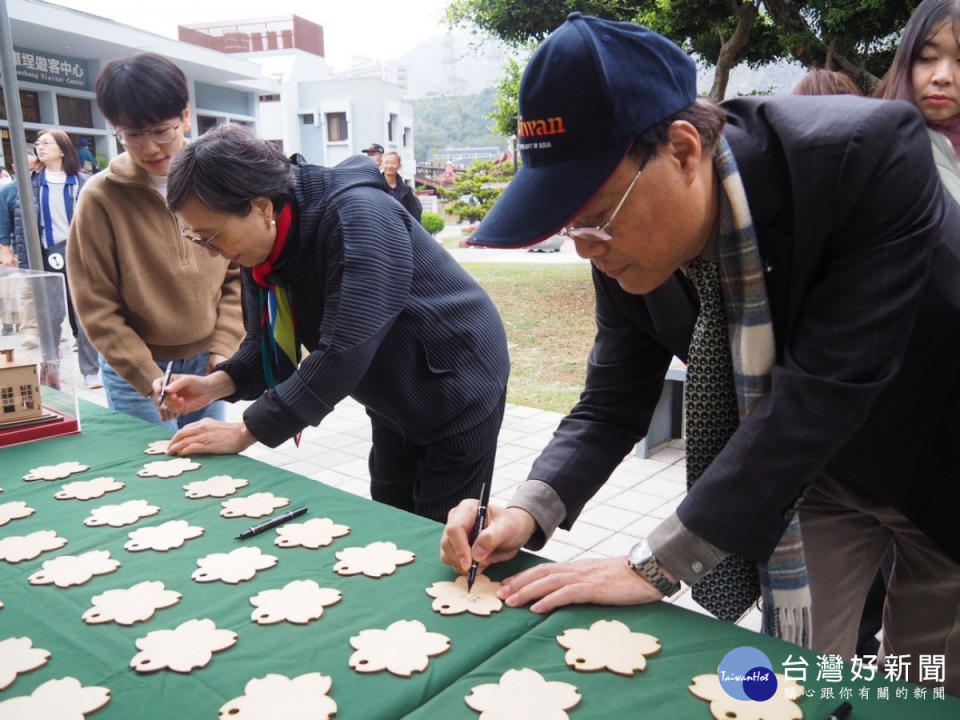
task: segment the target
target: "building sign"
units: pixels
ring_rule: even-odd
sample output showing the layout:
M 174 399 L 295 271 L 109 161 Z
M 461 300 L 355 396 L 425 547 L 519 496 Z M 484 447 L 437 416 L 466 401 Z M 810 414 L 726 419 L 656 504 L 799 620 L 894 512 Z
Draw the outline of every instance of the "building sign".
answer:
M 90 90 L 88 64 L 86 60 L 57 55 L 48 52 L 19 48 L 15 48 L 14 55 L 17 75 L 18 79 L 38 82 L 46 84 L 85 90 Z

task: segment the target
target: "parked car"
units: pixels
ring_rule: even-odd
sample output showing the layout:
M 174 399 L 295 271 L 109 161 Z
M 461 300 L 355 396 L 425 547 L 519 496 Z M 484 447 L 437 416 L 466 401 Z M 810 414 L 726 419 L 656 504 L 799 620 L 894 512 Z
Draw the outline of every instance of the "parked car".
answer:
M 565 236 L 556 234 L 529 247 L 527 252 L 558 252 L 566 239 Z

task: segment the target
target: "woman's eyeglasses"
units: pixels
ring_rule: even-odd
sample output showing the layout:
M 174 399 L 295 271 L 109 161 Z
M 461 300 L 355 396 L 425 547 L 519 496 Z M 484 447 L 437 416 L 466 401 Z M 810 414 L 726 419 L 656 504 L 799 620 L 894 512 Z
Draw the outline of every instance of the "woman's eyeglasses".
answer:
M 134 130 L 120 129 L 115 132 L 115 137 L 126 147 L 135 149 L 141 147 L 148 138 L 158 145 L 167 144 L 173 141 L 177 135 L 177 131 L 182 124 L 182 120 L 175 125 L 155 128 L 148 130 Z

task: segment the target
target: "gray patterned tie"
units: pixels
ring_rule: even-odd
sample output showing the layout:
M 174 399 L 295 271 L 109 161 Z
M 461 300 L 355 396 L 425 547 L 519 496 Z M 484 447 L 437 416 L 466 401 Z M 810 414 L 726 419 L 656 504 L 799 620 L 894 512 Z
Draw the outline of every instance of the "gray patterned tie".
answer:
M 689 489 L 724 447 L 739 424 L 736 393 L 718 264 L 711 260 L 696 258 L 688 264 L 687 273 L 700 298 L 700 311 L 691 336 L 685 386 L 686 450 L 687 485 Z M 756 562 L 731 554 L 691 589 L 694 600 L 717 617 L 735 623 L 759 596 L 759 579 Z

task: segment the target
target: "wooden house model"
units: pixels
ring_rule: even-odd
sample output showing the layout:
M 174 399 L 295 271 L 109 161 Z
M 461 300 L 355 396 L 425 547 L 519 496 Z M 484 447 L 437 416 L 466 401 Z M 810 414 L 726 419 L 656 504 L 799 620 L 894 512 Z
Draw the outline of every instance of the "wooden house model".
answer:
M 35 363 L 18 363 L 14 361 L 12 349 L 0 350 L 0 427 L 10 423 L 19 423 L 40 417 L 43 413 L 37 367 Z

